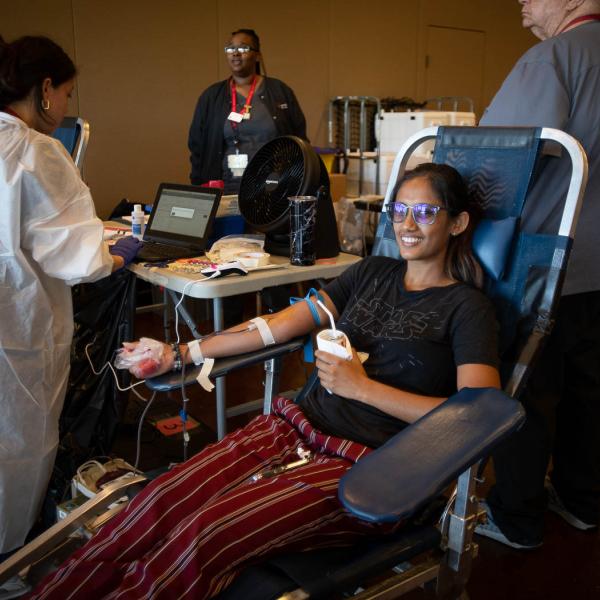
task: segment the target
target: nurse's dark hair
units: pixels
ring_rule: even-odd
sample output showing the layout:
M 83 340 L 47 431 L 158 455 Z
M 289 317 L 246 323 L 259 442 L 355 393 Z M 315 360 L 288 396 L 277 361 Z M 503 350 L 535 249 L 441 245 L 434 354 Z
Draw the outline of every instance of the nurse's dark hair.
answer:
M 396 184 L 392 196 L 395 199 L 400 189 L 405 182 L 420 178 L 427 179 L 436 197 L 447 210 L 451 218 L 462 212 L 467 212 L 469 216 L 469 223 L 466 229 L 460 234 L 450 237 L 446 257 L 445 270 L 447 275 L 454 279 L 480 288 L 483 283 L 483 272 L 472 251 L 472 239 L 473 233 L 481 214 L 481 208 L 475 197 L 470 193 L 465 181 L 458 171 L 452 167 L 444 164 L 423 163 L 405 174 Z
M 232 37 L 237 34 L 244 34 L 252 38 L 252 47 L 255 51 L 260 52 L 260 39 L 257 33 L 252 29 L 244 28 L 240 28 L 230 33 Z M 260 61 L 257 61 L 255 68 L 258 75 L 261 71 L 260 65 Z
M 61 47 L 47 37 L 39 36 L 25 36 L 7 44 L 0 35 L 0 110 L 13 103 L 25 99 L 32 93 L 36 110 L 43 118 L 47 120 L 46 114 L 42 107 L 42 85 L 45 79 L 49 78 L 54 88 L 74 78 L 77 72 L 75 65 Z

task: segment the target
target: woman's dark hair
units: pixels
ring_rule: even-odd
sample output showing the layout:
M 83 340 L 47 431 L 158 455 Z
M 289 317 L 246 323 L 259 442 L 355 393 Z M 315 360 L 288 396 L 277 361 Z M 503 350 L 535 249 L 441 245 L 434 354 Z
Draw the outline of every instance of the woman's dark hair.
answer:
M 231 32 L 231 36 L 238 34 L 244 34 L 252 38 L 252 46 L 255 51 L 260 53 L 260 40 L 258 34 L 252 29 L 242 28 Z M 260 65 L 260 61 L 257 61 L 255 66 L 256 74 L 260 75 L 261 70 Z
M 469 213 L 469 223 L 464 232 L 450 238 L 447 249 L 445 271 L 448 276 L 456 280 L 479 287 L 483 285 L 483 275 L 481 267 L 473 254 L 471 245 L 473 232 L 480 217 L 481 209 L 479 205 L 470 193 L 464 180 L 457 170 L 445 164 L 423 163 L 405 174 L 395 185 L 392 197 L 395 199 L 401 187 L 405 182 L 419 178 L 426 178 L 437 198 L 448 211 L 449 216 L 454 217 L 463 211 Z
M 0 110 L 11 104 L 26 98 L 33 93 L 36 110 L 44 120 L 48 120 L 42 106 L 42 82 L 47 78 L 51 79 L 52 86 L 56 87 L 74 78 L 76 74 L 76 68 L 72 61 L 62 48 L 48 38 L 40 36 L 28 36 L 22 37 L 10 43 L 6 43 L 0 35 Z

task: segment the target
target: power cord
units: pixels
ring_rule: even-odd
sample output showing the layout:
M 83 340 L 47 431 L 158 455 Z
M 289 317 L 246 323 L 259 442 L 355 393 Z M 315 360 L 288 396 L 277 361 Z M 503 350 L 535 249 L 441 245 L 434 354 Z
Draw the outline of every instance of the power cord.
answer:
M 188 414 L 187 407 L 189 400 L 185 391 L 185 382 L 186 360 L 188 351 L 187 346 L 182 357 L 181 380 L 180 386 L 182 402 L 182 407 L 179 414 L 182 424 L 183 450 L 183 462 L 187 460 L 190 437 L 187 427 Z M 218 277 L 221 273 L 217 269 L 213 274 L 203 279 L 190 281 L 184 285 L 181 293 L 181 297 L 174 308 L 175 314 L 175 323 L 176 343 L 179 347 L 180 342 L 179 323 L 179 308 L 183 302 L 187 291 L 196 284 L 200 284 L 210 279 Z M 233 332 L 213 332 L 199 338 L 201 340 L 209 339 L 216 335 L 222 335 L 235 334 L 250 330 L 250 326 L 247 329 Z
M 87 349 L 95 343 L 95 339 L 89 343 L 85 346 L 84 351 L 88 360 L 91 369 L 94 375 L 98 376 L 102 374 L 107 368 L 112 372 L 115 382 L 116 386 L 119 391 L 127 391 L 132 390 L 138 397 L 144 401 L 147 401 L 147 399 L 140 395 L 134 388 L 139 385 L 145 383 L 145 380 L 141 380 L 129 386 L 124 388 L 120 386 L 117 374 L 115 370 L 110 361 L 107 361 L 105 365 L 98 371 L 94 367 L 93 363 Z
M 111 362 L 107 361 L 100 370 L 96 370 L 87 349 L 95 343 L 95 339 L 84 347 L 84 351 L 92 372 L 98 377 L 107 369 L 111 370 L 117 389 L 122 392 L 131 390 L 139 399 L 147 403 L 139 419 L 136 440 L 136 455 L 134 467 L 135 472 L 139 472 L 138 467 L 141 454 L 141 430 L 146 415 L 156 396 L 156 392 L 148 399 L 141 395 L 135 388 L 144 383 L 145 379 L 139 381 L 127 387 L 121 387 L 117 374 Z M 182 362 L 181 377 L 181 385 L 182 407 L 180 411 L 180 417 L 182 421 L 183 451 L 183 462 L 187 460 L 188 447 L 190 438 L 187 428 L 187 404 L 189 400 L 185 392 L 185 374 L 186 360 L 188 351 L 186 347 Z M 180 300 L 175 306 L 175 328 L 178 346 L 180 342 L 178 316 L 178 309 L 184 300 L 188 288 L 218 276 L 221 272 L 218 271 L 202 280 L 196 280 L 186 283 L 182 291 Z M 236 334 L 251 330 L 250 326 L 243 330 L 228 332 L 213 332 L 199 338 L 203 340 L 208 339 L 216 335 L 227 335 Z
M 85 346 L 84 351 L 88 360 L 91 369 L 94 375 L 99 376 L 108 368 L 111 372 L 114 378 L 116 386 L 119 391 L 127 391 L 131 390 L 141 400 L 146 403 L 146 405 L 139 420 L 137 432 L 136 447 L 136 455 L 134 467 L 134 472 L 141 473 L 138 468 L 141 452 L 141 432 L 142 426 L 145 416 L 153 401 L 156 395 L 156 392 L 153 393 L 150 399 L 145 398 L 135 390 L 136 386 L 143 384 L 146 380 L 141 380 L 127 387 L 123 388 L 120 386 L 117 374 L 110 361 L 107 361 L 105 365 L 99 370 L 96 370 L 87 349 L 94 344 L 95 340 Z

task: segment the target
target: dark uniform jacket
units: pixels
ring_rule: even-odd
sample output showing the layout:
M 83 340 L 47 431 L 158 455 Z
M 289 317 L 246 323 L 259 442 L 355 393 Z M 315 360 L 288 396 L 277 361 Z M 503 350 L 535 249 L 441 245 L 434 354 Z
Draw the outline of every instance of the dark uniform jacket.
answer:
M 190 151 L 191 171 L 190 178 L 191 184 L 200 184 L 212 180 L 223 179 L 222 173 L 224 137 L 223 133 L 225 121 L 231 110 L 231 99 L 229 79 L 211 85 L 204 91 L 198 100 L 189 133 L 188 144 Z M 272 117 L 279 135 L 295 135 L 307 140 L 305 117 L 291 88 L 278 79 L 265 77 L 260 86 L 258 93 Z

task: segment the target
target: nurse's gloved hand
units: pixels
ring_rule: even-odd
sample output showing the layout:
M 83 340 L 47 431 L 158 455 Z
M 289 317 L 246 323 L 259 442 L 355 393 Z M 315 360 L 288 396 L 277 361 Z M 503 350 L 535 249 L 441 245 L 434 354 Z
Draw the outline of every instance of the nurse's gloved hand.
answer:
M 132 262 L 144 244 L 134 236 L 129 236 L 120 239 L 113 245 L 109 247 L 110 254 L 122 257 L 124 261 L 124 266 L 125 266 Z

